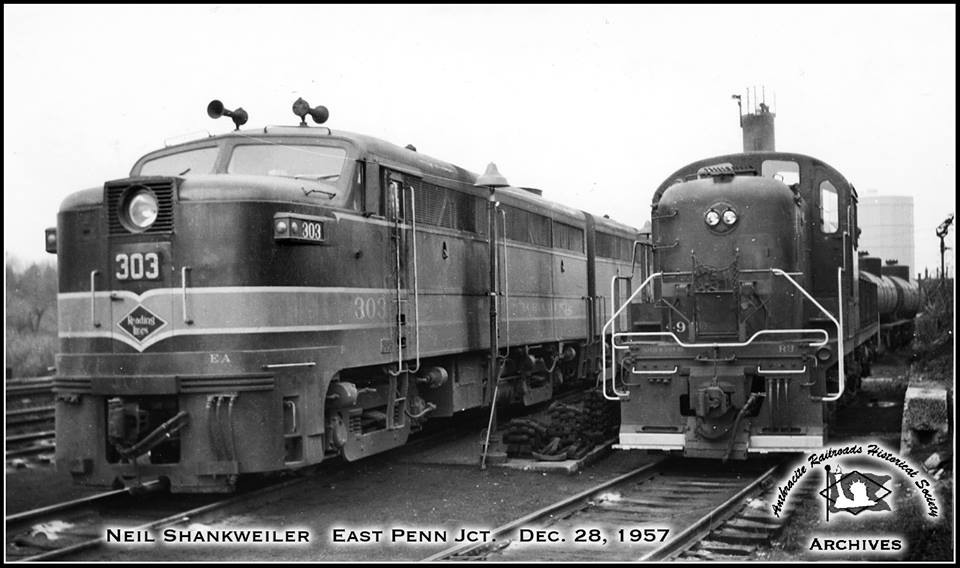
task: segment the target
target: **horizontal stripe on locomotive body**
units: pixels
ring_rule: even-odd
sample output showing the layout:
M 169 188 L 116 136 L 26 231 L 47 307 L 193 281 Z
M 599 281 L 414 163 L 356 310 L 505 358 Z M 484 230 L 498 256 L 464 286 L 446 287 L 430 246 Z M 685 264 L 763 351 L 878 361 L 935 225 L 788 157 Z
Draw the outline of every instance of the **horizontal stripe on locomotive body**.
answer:
M 96 289 L 125 289 L 141 293 L 149 289 L 180 286 L 181 269 L 188 266 L 190 286 L 280 286 L 293 284 L 308 286 L 388 286 L 394 279 L 395 261 L 392 232 L 397 225 L 385 219 L 308 204 L 271 201 L 190 201 L 175 203 L 175 230 L 171 233 L 106 235 L 101 212 L 93 209 L 60 212 L 59 265 L 61 292 L 90 291 L 92 270 L 97 270 Z M 418 271 L 448 285 L 460 287 L 469 293 L 483 293 L 488 282 L 489 243 L 482 234 L 420 223 L 416 225 Z M 586 287 L 586 250 L 574 251 L 506 240 L 507 266 L 520 266 L 536 260 L 537 270 L 552 278 L 554 287 Z M 323 220 L 325 241 L 321 243 L 294 243 L 275 240 L 272 225 L 276 214 L 303 214 Z M 118 254 L 158 254 L 160 274 L 153 280 L 119 280 Z M 408 242 L 405 254 L 407 277 L 412 279 L 413 251 Z M 597 257 L 597 264 L 629 266 L 631 261 Z M 399 225 L 408 236 L 412 231 L 411 223 Z
M 242 347 L 234 345 L 223 348 L 194 349 L 173 353 L 158 350 L 150 353 L 129 352 L 119 353 L 58 353 L 56 381 L 66 378 L 80 382 L 86 377 L 137 376 L 178 376 L 183 377 L 206 376 L 266 376 L 279 373 L 278 369 L 298 369 L 322 366 L 339 358 L 342 352 L 341 345 L 314 345 L 306 347 L 292 347 L 286 346 L 275 348 L 261 344 Z M 284 365 L 275 368 L 269 366 Z
M 57 295 L 60 339 L 109 338 L 141 351 L 172 337 L 218 335 L 278 334 L 341 334 L 339 340 L 353 347 L 357 341 L 364 343 L 356 348 L 382 350 L 381 341 L 396 341 L 396 290 L 387 288 L 219 287 L 211 288 L 169 288 L 149 290 L 140 296 L 128 291 L 80 292 Z M 481 349 L 489 345 L 489 298 L 485 295 L 451 294 L 442 290 L 425 290 L 417 297 L 403 289 L 400 295 L 406 323 L 402 328 L 411 349 L 419 328 L 421 351 Z M 579 338 L 586 334 L 586 301 L 580 296 L 554 296 L 514 295 L 501 298 L 502 328 L 509 326 L 510 340 L 521 343 Z M 186 316 L 191 323 L 184 322 L 184 297 L 186 301 Z

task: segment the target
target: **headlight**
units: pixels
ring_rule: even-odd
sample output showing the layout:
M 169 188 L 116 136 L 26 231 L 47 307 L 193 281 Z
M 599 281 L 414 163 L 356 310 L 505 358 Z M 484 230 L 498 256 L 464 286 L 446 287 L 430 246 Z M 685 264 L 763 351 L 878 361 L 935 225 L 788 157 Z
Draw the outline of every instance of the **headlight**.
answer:
M 154 223 L 158 215 L 158 202 L 156 196 L 150 191 L 142 188 L 127 199 L 127 218 L 135 230 L 144 230 Z
M 708 226 L 712 227 L 717 225 L 720 221 L 720 215 L 716 210 L 710 209 L 705 215 L 705 221 Z
M 832 356 L 832 350 L 826 347 L 823 347 L 816 351 L 816 356 L 820 361 L 827 362 Z
M 727 225 L 732 225 L 737 222 L 738 217 L 736 213 L 732 210 L 729 209 L 723 212 L 722 217 L 723 222 Z

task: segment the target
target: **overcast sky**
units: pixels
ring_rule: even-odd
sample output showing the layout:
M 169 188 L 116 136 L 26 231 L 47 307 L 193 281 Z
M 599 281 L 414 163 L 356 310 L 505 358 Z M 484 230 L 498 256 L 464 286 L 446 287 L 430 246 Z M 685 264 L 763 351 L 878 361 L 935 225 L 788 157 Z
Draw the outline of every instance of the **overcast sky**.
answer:
M 914 196 L 917 271 L 940 264 L 935 229 L 956 206 L 956 10 L 954 5 L 652 6 L 645 5 L 417 6 L 214 6 L 4 6 L 4 249 L 20 259 L 43 260 L 43 229 L 55 225 L 58 206 L 69 193 L 126 176 L 135 159 L 172 138 L 199 131 L 222 133 L 233 129 L 230 120 L 212 121 L 204 112 L 211 98 L 250 112 L 248 127 L 297 123 L 289 107 L 298 96 L 330 108 L 329 127 L 368 134 L 401 145 L 414 144 L 419 151 L 479 173 L 492 160 L 513 185 L 542 188 L 546 198 L 640 227 L 648 219 L 651 193 L 672 171 L 694 160 L 743 149 L 732 94 L 765 85 L 769 103 L 776 92 L 776 149 L 816 155 L 842 172 L 861 191 Z

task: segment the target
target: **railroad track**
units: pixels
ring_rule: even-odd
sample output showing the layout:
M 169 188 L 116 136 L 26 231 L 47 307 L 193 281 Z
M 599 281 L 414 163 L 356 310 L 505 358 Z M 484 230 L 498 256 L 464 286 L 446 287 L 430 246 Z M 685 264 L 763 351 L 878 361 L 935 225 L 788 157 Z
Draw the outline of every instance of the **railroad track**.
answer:
M 52 379 L 48 377 L 41 378 L 9 380 L 5 381 L 5 423 L 6 427 L 5 448 L 5 458 L 9 461 L 40 456 L 40 460 L 46 460 L 45 456 L 55 452 L 55 437 L 53 429 L 55 409 L 52 405 L 53 399 Z
M 35 379 L 23 379 L 7 380 L 5 383 L 5 391 L 8 407 L 11 401 L 22 399 L 45 398 L 52 398 L 53 391 L 52 390 L 53 380 L 49 376 Z
M 783 528 L 794 510 L 794 503 L 815 498 L 818 487 L 812 479 L 804 480 L 794 489 L 797 497 L 785 504 L 780 519 L 770 516 L 770 504 L 776 501 L 776 487 L 772 486 L 760 496 L 752 499 L 733 517 L 715 524 L 713 529 L 695 534 L 691 534 L 686 547 L 674 547 L 670 550 L 659 551 L 644 560 L 675 560 L 683 562 L 706 561 L 737 562 L 752 554 L 759 546 L 769 544 Z
M 8 436 L 5 439 L 5 457 L 7 460 L 37 455 L 47 453 L 53 453 L 55 450 L 55 432 L 51 430 Z
M 170 494 L 159 481 L 149 481 L 139 488 L 110 491 L 81 499 L 12 515 L 6 517 L 6 558 L 10 561 L 24 562 L 29 561 L 68 560 L 80 553 L 103 546 L 106 542 L 106 529 L 111 528 L 134 532 L 128 534 L 150 534 L 159 541 L 162 529 L 188 523 L 202 522 L 232 506 L 254 507 L 258 500 L 276 500 L 275 493 L 312 480 L 326 469 L 339 467 L 346 462 L 332 460 L 294 473 L 295 477 L 286 476 L 279 481 L 257 478 L 250 482 L 256 486 L 231 495 Z M 438 430 L 418 436 L 411 442 L 388 453 L 417 451 L 419 447 L 441 442 L 464 433 L 453 429 Z M 386 453 L 371 459 L 388 459 Z
M 54 422 L 55 406 L 39 406 L 35 407 L 24 408 L 6 411 L 6 425 L 7 429 L 16 428 L 32 427 L 40 424 Z
M 126 489 L 97 494 L 89 497 L 6 517 L 6 560 L 11 561 L 43 561 L 67 558 L 80 552 L 102 546 L 106 541 L 107 529 L 134 531 L 126 534 L 139 535 L 189 522 L 195 522 L 206 516 L 231 506 L 256 500 L 306 481 L 307 477 L 299 477 L 261 487 L 229 497 L 206 495 L 170 495 L 159 481 L 149 482 L 133 490 Z
M 39 430 L 48 430 L 47 426 L 52 425 L 55 413 L 53 401 L 52 379 L 48 378 L 32 379 L 8 380 L 5 384 L 5 422 L 8 433 L 21 434 L 35 432 Z M 8 439 L 8 448 L 11 441 Z
M 725 465 L 691 460 L 664 459 L 638 469 L 491 531 L 484 542 L 464 543 L 428 557 L 426 561 L 482 560 L 523 562 L 576 561 L 603 562 L 668 559 L 696 546 L 771 484 L 780 464 L 769 460 Z

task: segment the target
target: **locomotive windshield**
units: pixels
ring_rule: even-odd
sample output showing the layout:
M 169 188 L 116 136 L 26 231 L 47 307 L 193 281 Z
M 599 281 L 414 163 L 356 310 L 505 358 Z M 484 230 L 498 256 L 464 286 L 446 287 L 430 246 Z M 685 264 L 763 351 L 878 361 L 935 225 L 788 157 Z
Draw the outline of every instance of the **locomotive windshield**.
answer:
M 219 148 L 212 146 L 167 155 L 145 162 L 140 169 L 140 175 L 159 175 L 184 176 L 208 174 L 213 173 L 213 169 Z
M 262 175 L 314 180 L 335 184 L 343 172 L 347 159 L 347 150 L 343 148 L 303 144 L 285 144 L 264 142 L 255 144 L 239 144 L 233 147 L 225 172 L 231 174 Z M 221 146 L 212 146 L 192 149 L 165 155 L 143 162 L 138 175 L 178 176 L 183 177 L 220 173 L 215 166 Z
M 776 160 L 764 160 L 761 167 L 763 177 L 768 177 L 776 179 L 789 186 L 800 182 L 800 176 L 799 165 L 796 161 Z
M 343 148 L 308 145 L 244 144 L 235 147 L 227 167 L 227 173 L 237 174 L 264 175 L 331 181 L 336 181 L 340 176 L 345 166 L 347 153 Z

